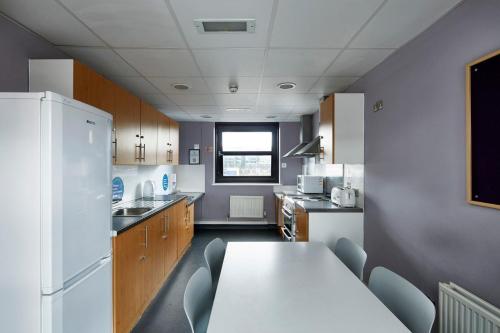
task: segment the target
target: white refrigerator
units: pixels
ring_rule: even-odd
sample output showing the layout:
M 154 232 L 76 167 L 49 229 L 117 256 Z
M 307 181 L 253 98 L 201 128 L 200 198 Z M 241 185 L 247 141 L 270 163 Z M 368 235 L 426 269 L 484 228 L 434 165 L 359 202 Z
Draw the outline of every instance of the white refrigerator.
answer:
M 0 286 L 0 331 L 12 333 L 105 333 L 112 332 L 111 176 L 111 141 L 112 115 L 83 103 L 49 92 L 39 93 L 0 93 Z

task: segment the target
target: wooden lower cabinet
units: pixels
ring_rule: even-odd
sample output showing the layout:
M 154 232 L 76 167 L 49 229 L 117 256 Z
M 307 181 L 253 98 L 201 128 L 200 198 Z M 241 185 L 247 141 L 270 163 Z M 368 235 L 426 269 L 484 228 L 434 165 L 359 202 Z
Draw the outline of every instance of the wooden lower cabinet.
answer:
M 296 226 L 295 235 L 295 239 L 297 242 L 304 241 L 308 241 L 309 239 L 309 232 L 308 213 L 304 210 L 300 208 L 296 208 L 295 211 L 295 219 Z
M 178 209 L 178 221 L 181 222 L 178 226 L 178 254 L 181 255 L 185 252 L 191 243 L 192 238 L 194 233 L 194 204 L 188 205 L 187 200 L 183 200 L 184 209 Z
M 192 233 L 193 228 L 191 223 L 185 223 L 190 214 L 188 211 L 194 209 L 194 204 L 188 207 L 185 199 L 173 206 L 168 208 L 113 238 L 113 317 L 115 333 L 126 333 L 130 332 L 150 302 L 154 297 L 184 253 L 191 243 Z

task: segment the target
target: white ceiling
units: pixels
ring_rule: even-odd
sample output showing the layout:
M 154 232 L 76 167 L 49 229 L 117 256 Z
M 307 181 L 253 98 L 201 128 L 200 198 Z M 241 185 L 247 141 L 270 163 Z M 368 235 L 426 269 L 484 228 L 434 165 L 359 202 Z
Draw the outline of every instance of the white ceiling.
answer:
M 187 121 L 298 121 L 300 115 L 317 111 L 320 97 L 330 93 L 343 91 L 396 50 L 428 27 L 462 0 L 210 0 L 1 0 L 0 11 L 53 43 L 66 53 L 82 61 L 142 97 L 176 120 Z M 201 19 L 256 19 L 256 33 L 213 34 L 197 32 L 192 20 Z M 275 87 L 280 82 L 295 82 L 297 87 L 289 92 Z M 176 83 L 183 83 L 192 87 L 187 91 L 176 90 L 171 86 Z M 239 92 L 231 95 L 228 89 L 229 83 L 238 83 Z M 227 107 L 245 109 L 238 111 L 226 111 Z M 213 118 L 201 118 L 208 115 Z

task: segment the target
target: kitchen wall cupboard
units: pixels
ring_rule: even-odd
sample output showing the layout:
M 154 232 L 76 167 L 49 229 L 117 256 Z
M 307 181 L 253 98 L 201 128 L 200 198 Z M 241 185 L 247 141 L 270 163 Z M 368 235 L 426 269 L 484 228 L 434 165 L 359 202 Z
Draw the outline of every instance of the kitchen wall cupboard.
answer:
M 194 204 L 187 206 L 187 199 L 180 202 L 164 210 L 126 231 L 113 238 L 113 305 L 114 333 L 130 332 L 143 312 L 160 288 L 191 243 L 192 234 L 186 226 L 186 221 L 189 215 L 188 211 L 194 209 Z M 177 239 L 182 239 L 182 248 L 178 249 Z
M 321 157 L 321 163 L 332 164 L 364 164 L 364 94 L 339 93 L 328 96 L 320 103 L 320 115 L 319 134 L 322 138 L 321 145 L 323 152 Z
M 30 59 L 30 91 L 52 91 L 91 105 L 113 114 L 113 132 L 112 136 L 113 148 L 113 164 L 141 164 L 145 165 L 168 164 L 178 164 L 179 146 L 179 125 L 147 103 L 132 94 L 115 83 L 99 74 L 87 66 L 75 60 L 69 59 Z
M 171 164 L 176 165 L 178 164 L 179 150 L 179 124 L 173 120 L 162 114 L 160 114 L 158 118 L 158 135 L 157 158 L 157 164 Z

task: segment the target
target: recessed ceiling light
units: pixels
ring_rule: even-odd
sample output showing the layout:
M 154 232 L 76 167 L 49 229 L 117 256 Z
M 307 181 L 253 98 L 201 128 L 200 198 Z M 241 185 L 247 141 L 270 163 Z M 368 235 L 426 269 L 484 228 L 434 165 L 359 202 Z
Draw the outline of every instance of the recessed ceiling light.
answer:
M 209 115 L 202 115 L 199 117 L 206 119 L 210 119 L 213 117 Z
M 250 111 L 250 108 L 226 108 L 225 110 L 228 112 L 246 112 Z
M 175 83 L 171 85 L 174 86 L 172 87 L 178 90 L 188 90 L 190 88 L 187 84 L 179 83 Z
M 274 119 L 278 117 L 274 115 L 270 115 L 265 117 L 267 119 Z
M 277 87 L 284 90 L 293 89 L 296 87 L 296 84 L 292 82 L 282 82 L 277 84 Z

